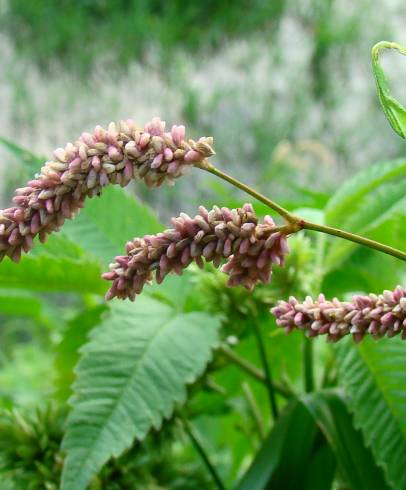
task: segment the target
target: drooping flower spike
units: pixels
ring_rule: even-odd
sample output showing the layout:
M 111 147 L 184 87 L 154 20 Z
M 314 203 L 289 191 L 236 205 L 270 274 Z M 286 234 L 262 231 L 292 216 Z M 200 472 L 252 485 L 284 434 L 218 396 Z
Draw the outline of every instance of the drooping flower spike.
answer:
M 165 132 L 165 123 L 158 118 L 154 118 L 141 131 L 132 120 L 122 121 L 118 124 L 110 123 L 107 130 L 97 126 L 92 134 L 84 132 L 74 144 L 68 143 L 65 148 L 58 148 L 54 153 L 54 160 L 45 163 L 39 174 L 24 187 L 16 190 L 13 200 L 14 206 L 0 212 L 0 262 L 6 255 L 18 262 L 22 251 L 27 252 L 32 248 L 34 236 L 39 235 L 41 242 L 45 241 L 48 234 L 58 230 L 67 218 L 72 218 L 83 205 L 85 198 L 99 195 L 103 187 L 111 183 L 126 186 L 132 179 L 142 179 L 150 187 L 160 186 L 163 182 L 172 183 L 193 165 L 214 154 L 212 147 L 213 139 L 204 137 L 196 141 L 185 139 L 185 126 L 173 126 L 170 132 Z
M 203 207 L 198 208 L 200 213 L 193 218 L 182 212 L 178 218 L 172 218 L 173 227 L 155 235 L 147 235 L 142 238 L 136 238 L 126 244 L 126 255 L 116 257 L 115 262 L 110 265 L 110 271 L 102 275 L 105 279 L 114 281 L 105 299 L 117 298 L 134 300 L 136 295 L 140 294 L 145 284 L 152 281 L 154 277 L 159 284 L 170 271 L 180 274 L 193 261 L 202 268 L 205 260 L 211 262 L 217 267 L 226 260 L 221 270 L 229 275 L 228 286 L 242 285 L 250 290 L 259 282 L 266 283 L 271 279 L 272 264 L 283 265 L 285 255 L 288 251 L 286 235 L 275 229 L 275 224 L 271 217 L 266 216 L 262 224 L 259 223 L 251 204 L 246 204 L 238 209 L 219 208 L 215 206 L 210 212 Z
M 366 296 L 358 295 L 353 297 L 351 302 L 342 302 L 335 298 L 331 301 L 326 300 L 322 293 L 315 302 L 309 296 L 302 304 L 295 297 L 290 297 L 288 302 L 280 301 L 277 306 L 271 309 L 278 325 L 284 328 L 287 333 L 295 329 L 305 330 L 307 337 L 314 337 L 320 335 L 327 335 L 328 340 L 334 342 L 339 340 L 350 333 L 356 342 L 361 341 L 365 335 L 369 334 L 376 339 L 386 336 L 391 337 L 400 334 L 402 339 L 406 339 L 406 290 L 399 285 L 393 292 L 387 291 L 380 295 L 370 294 Z

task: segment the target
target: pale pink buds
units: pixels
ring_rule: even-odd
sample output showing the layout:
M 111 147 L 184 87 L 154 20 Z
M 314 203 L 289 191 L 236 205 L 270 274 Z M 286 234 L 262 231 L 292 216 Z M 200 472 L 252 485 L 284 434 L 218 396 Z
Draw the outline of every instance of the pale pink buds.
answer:
M 242 208 L 232 209 L 215 207 L 210 211 L 200 206 L 199 214 L 192 218 L 183 213 L 172 221 L 174 227 L 156 235 L 148 235 L 126 243 L 126 256 L 118 256 L 110 267 L 110 272 L 105 273 L 103 277 L 114 282 L 106 296 L 107 300 L 114 297 L 134 299 L 141 291 L 145 283 L 151 282 L 153 277 L 159 284 L 169 272 L 180 274 L 192 261 L 202 268 L 204 259 L 218 267 L 226 260 L 221 270 L 229 275 L 228 286 L 241 285 L 250 290 L 259 282 L 266 283 L 271 279 L 272 263 L 282 265 L 288 249 L 285 235 L 275 230 L 275 223 L 268 215 L 260 225 L 251 204 L 245 204 Z M 272 243 L 268 240 L 274 233 L 275 238 Z
M 124 187 L 133 179 L 143 179 L 148 186 L 155 187 L 165 182 L 172 184 L 186 169 L 212 155 L 212 138 L 200 138 L 197 143 L 192 140 L 185 140 L 185 126 L 173 126 L 171 132 L 165 132 L 165 123 L 158 118 L 154 118 L 146 124 L 143 131 L 138 129 L 132 120 L 122 121 L 118 124 L 110 123 L 107 130 L 97 126 L 92 134 L 84 132 L 74 144 L 68 143 L 65 148 L 59 148 L 54 151 L 55 160 L 45 163 L 40 173 L 23 188 L 17 189 L 13 201 L 16 206 L 0 211 L 0 261 L 7 255 L 15 261 L 20 259 L 22 249 L 26 253 L 33 247 L 33 239 L 38 233 L 44 242 L 48 234 L 58 230 L 63 225 L 65 218 L 72 218 L 83 205 L 85 198 L 99 195 L 103 188 L 110 183 Z
M 295 297 L 290 297 L 288 302 L 280 301 L 277 306 L 271 309 L 278 325 L 284 328 L 287 333 L 295 329 L 304 330 L 308 337 L 314 337 L 320 335 L 327 335 L 327 340 L 335 342 L 347 335 L 351 334 L 356 342 L 361 341 L 364 336 L 368 334 L 377 339 L 384 336 L 391 337 L 400 334 L 402 339 L 406 339 L 406 290 L 399 285 L 394 291 L 385 291 L 380 295 L 370 294 L 366 296 L 355 295 L 350 302 L 342 302 L 335 298 L 331 301 L 326 300 L 322 293 L 315 302 L 311 297 L 307 297 L 304 302 L 299 302 Z

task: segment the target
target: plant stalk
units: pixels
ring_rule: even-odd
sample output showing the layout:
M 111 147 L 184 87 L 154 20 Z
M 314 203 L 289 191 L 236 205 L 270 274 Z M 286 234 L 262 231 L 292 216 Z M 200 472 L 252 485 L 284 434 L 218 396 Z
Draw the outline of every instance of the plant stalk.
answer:
M 257 341 L 258 348 L 265 375 L 267 390 L 270 404 L 271 414 L 274 420 L 276 420 L 278 416 L 278 408 L 276 403 L 276 399 L 273 381 L 271 371 L 266 355 L 265 347 L 260 329 L 258 322 L 254 318 L 253 325 L 254 331 Z
M 311 339 L 305 337 L 303 346 L 304 350 L 303 354 L 304 368 L 304 384 L 305 392 L 308 393 L 314 391 L 314 381 L 313 358 L 313 343 Z
M 379 251 L 395 257 L 401 260 L 406 261 L 406 252 L 399 250 L 387 245 L 381 243 L 356 234 L 339 229 L 335 228 L 325 225 L 321 225 L 314 223 L 303 221 L 301 221 L 302 228 L 317 231 L 342 238 L 365 246 Z
M 291 225 L 286 228 L 287 235 L 305 229 L 311 230 L 339 237 L 384 253 L 392 256 L 404 261 L 406 261 L 406 252 L 397 249 L 392 247 L 356 234 L 332 227 L 326 225 L 322 225 L 306 221 L 294 215 L 278 204 L 259 193 L 247 185 L 239 181 L 233 177 L 219 170 L 206 160 L 196 165 L 196 166 L 230 183 L 236 187 L 244 191 L 260 201 L 276 212 L 286 220 Z
M 266 377 L 264 372 L 248 361 L 239 355 L 234 351 L 224 344 L 219 347 L 219 349 L 223 354 L 226 357 L 233 363 L 239 367 L 248 374 L 261 383 L 266 384 Z M 275 392 L 281 396 L 287 399 L 293 396 L 293 394 L 290 389 L 287 388 L 283 385 L 275 381 L 274 380 L 272 384 Z
M 199 436 L 196 432 L 191 424 L 183 417 L 180 420 L 185 431 L 202 460 L 213 479 L 215 483 L 218 490 L 227 490 L 219 475 L 216 469 L 212 463 L 205 449 Z
M 272 209 L 280 215 L 285 218 L 286 221 L 290 223 L 295 223 L 296 219 L 289 211 L 284 208 L 260 193 L 256 191 L 247 185 L 239 181 L 233 177 L 219 170 L 206 160 L 196 165 L 197 167 L 207 171 L 230 183 L 236 187 L 251 195 Z
M 256 426 L 259 435 L 262 442 L 266 436 L 263 422 L 260 410 L 256 401 L 253 393 L 248 383 L 243 381 L 242 385 L 242 389 L 243 393 L 248 405 Z

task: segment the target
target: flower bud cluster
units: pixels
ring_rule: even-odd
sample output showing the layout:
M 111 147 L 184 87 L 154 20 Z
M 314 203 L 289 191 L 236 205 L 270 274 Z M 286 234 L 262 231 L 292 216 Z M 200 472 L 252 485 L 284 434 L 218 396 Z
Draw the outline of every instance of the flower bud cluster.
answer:
M 288 302 L 280 301 L 277 306 L 271 309 L 278 325 L 284 328 L 287 333 L 295 329 L 305 330 L 307 337 L 314 337 L 320 335 L 327 335 L 328 340 L 334 342 L 339 340 L 346 335 L 351 334 L 356 342 L 361 341 L 366 334 L 370 334 L 375 340 L 384 336 L 391 337 L 400 334 L 402 339 L 406 339 L 406 290 L 399 285 L 393 292 L 385 290 L 381 295 L 370 294 L 366 296 L 358 295 L 354 296 L 351 302 L 342 302 L 335 298 L 331 301 L 326 300 L 322 293 L 315 302 L 308 296 L 302 304 L 296 298 L 290 297 Z
M 193 218 L 182 212 L 178 218 L 172 218 L 173 227 L 155 235 L 147 235 L 142 238 L 136 238 L 126 244 L 126 255 L 116 257 L 115 262 L 110 265 L 110 271 L 102 275 L 105 279 L 114 281 L 105 299 L 117 298 L 134 300 L 136 296 L 141 293 L 143 286 L 154 278 L 160 284 L 168 273 L 174 272 L 180 275 L 187 266 L 193 262 L 202 268 L 205 260 L 211 262 L 217 267 L 226 259 L 222 271 L 229 275 L 228 286 L 242 285 L 250 290 L 259 282 L 268 283 L 271 277 L 272 264 L 283 265 L 285 255 L 288 251 L 286 235 L 276 229 L 272 217 L 266 216 L 262 224 L 259 223 L 251 204 L 245 204 L 242 208 L 236 209 L 220 208 L 216 206 L 210 211 L 200 206 L 199 213 Z
M 83 205 L 85 198 L 99 195 L 103 187 L 111 183 L 126 186 L 132 179 L 142 179 L 150 187 L 160 186 L 163 182 L 171 183 L 193 165 L 214 154 L 212 147 L 212 138 L 200 138 L 197 142 L 185 139 L 185 126 L 173 126 L 170 132 L 165 132 L 165 122 L 155 118 L 142 129 L 137 128 L 132 120 L 122 121 L 118 124 L 110 123 L 107 130 L 97 125 L 93 133 L 83 133 L 74 144 L 68 143 L 65 148 L 58 148 L 54 153 L 54 160 L 45 163 L 40 172 L 25 187 L 17 189 L 13 198 L 14 206 L 0 212 L 0 261 L 7 255 L 14 261 L 19 261 L 22 251 L 27 252 L 33 247 L 33 238 L 38 235 L 43 243 L 48 234 L 58 230 L 63 224 L 66 218 L 72 218 Z

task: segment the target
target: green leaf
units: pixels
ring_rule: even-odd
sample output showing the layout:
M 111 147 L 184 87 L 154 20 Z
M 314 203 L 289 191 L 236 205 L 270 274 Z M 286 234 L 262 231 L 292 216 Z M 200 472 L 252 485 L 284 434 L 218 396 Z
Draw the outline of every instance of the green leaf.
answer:
M 376 342 L 366 338 L 358 347 L 345 341 L 337 348 L 338 354 L 339 376 L 349 398 L 349 405 L 354 414 L 354 422 L 356 427 L 361 429 L 366 445 L 370 447 L 377 463 L 382 467 L 387 480 L 394 490 L 403 490 L 406 486 L 406 387 L 405 383 L 406 375 L 406 366 L 405 362 L 406 346 L 398 337 L 390 339 L 382 339 Z
M 273 428 L 255 457 L 251 465 L 234 490 L 262 490 L 266 488 L 275 489 L 283 488 L 284 490 L 301 488 L 303 481 L 306 481 L 308 470 L 313 467 L 314 457 L 319 458 L 318 451 L 324 444 L 323 440 L 318 439 L 319 432 L 311 414 L 299 400 L 292 401 L 275 423 Z M 334 462 L 329 458 L 329 462 L 324 468 L 323 479 L 327 478 L 329 485 L 322 487 L 317 484 L 318 478 L 317 474 L 312 474 L 314 488 L 330 488 L 333 476 Z
M 406 161 L 403 159 L 379 163 L 368 167 L 355 175 L 344 183 L 332 197 L 327 205 L 325 218 L 328 225 L 339 227 L 343 226 L 348 217 L 354 213 L 362 204 L 365 196 L 384 184 L 406 178 Z
M 347 260 L 343 262 L 340 268 L 332 270 L 324 276 L 321 289 L 327 297 L 334 297 L 343 298 L 350 292 L 365 292 L 379 294 L 385 289 L 393 289 L 397 285 L 402 283 L 406 274 L 406 263 L 402 262 L 395 258 L 384 254 L 379 254 L 371 250 L 364 247 L 359 247 Z M 381 271 L 385 271 L 384 275 Z
M 372 49 L 372 62 L 373 72 L 375 77 L 378 94 L 379 99 L 385 114 L 394 131 L 403 138 L 406 138 L 406 110 L 403 105 L 391 96 L 389 84 L 388 83 L 384 72 L 379 62 L 379 55 L 383 49 L 395 49 L 401 54 L 406 55 L 406 48 L 396 43 L 383 41 L 376 44 Z
M 41 244 L 38 239 L 35 239 L 37 245 L 29 252 L 28 256 L 33 257 L 48 255 L 47 256 L 77 260 L 82 260 L 84 259 L 91 260 L 91 257 L 78 245 L 72 241 L 62 231 L 49 236 L 45 244 Z
M 123 189 L 111 186 L 105 189 L 99 198 L 88 199 L 85 206 L 74 220 L 65 222 L 64 231 L 72 240 L 101 261 L 104 267 L 113 260 L 116 255 L 125 253 L 125 245 L 127 241 L 137 236 L 142 236 L 146 234 L 152 234 L 162 230 L 162 226 L 149 208 L 125 193 Z
M 67 255 L 63 255 L 63 248 L 58 255 L 48 253 L 46 248 L 42 248 L 42 253 L 36 252 L 37 253 L 23 256 L 20 263 L 16 264 L 6 257 L 0 264 L 0 287 L 29 289 L 35 291 L 60 291 L 80 293 L 87 293 L 104 294 L 107 288 L 106 282 L 102 280 L 100 276 L 101 272 L 99 264 L 85 255 L 74 257 Z M 65 243 L 61 240 L 60 244 Z
M 39 171 L 40 168 L 45 161 L 45 159 L 18 145 L 10 140 L 0 136 L 0 143 L 5 147 L 23 164 L 24 168 L 28 173 L 33 174 Z
M 52 369 L 52 357 L 49 351 L 44 350 L 40 346 L 33 343 L 19 344 L 15 346 L 10 357 L 3 358 L 0 373 L 0 405 L 8 407 L 24 406 L 37 407 L 45 400 L 49 399 L 52 395 L 52 385 L 50 373 Z
M 342 396 L 336 391 L 327 390 L 302 396 L 302 400 L 313 416 L 315 421 L 325 436 L 337 460 L 341 475 L 353 490 L 384 490 L 389 488 L 384 479 L 382 470 L 377 466 L 369 449 L 365 447 L 361 431 L 354 428 L 353 419 Z
M 365 237 L 374 238 L 373 235 L 379 233 L 379 228 L 395 217 L 403 221 L 406 214 L 406 199 L 405 195 L 406 183 L 406 173 L 403 178 L 399 178 L 396 182 L 393 182 L 383 185 L 376 190 L 363 197 L 362 204 L 349 215 L 347 220 L 343 223 L 342 228 L 348 231 L 356 233 Z M 333 238 L 325 259 L 325 267 L 330 270 L 339 267 L 342 262 L 351 254 L 358 245 L 350 241 Z M 397 236 L 391 237 L 383 237 L 383 242 L 396 248 L 399 244 L 397 242 Z M 388 239 L 392 237 L 392 242 Z
M 79 359 L 79 350 L 82 345 L 85 344 L 90 330 L 101 322 L 102 315 L 109 309 L 106 305 L 100 305 L 82 312 L 69 321 L 63 335 L 62 341 L 57 345 L 56 350 L 55 362 L 56 376 L 55 382 L 58 400 L 66 401 L 71 394 L 71 386 L 75 378 L 74 373 L 74 368 Z
M 143 295 L 135 303 L 112 301 L 111 311 L 105 318 L 102 325 L 92 331 L 90 341 L 82 348 L 83 356 L 77 367 L 77 380 L 74 385 L 73 410 L 68 419 L 66 435 L 63 444 L 63 449 L 67 454 L 62 480 L 62 490 L 78 490 L 85 489 L 91 478 L 110 457 L 119 455 L 130 446 L 134 438 L 142 440 L 151 428 L 159 429 L 164 418 L 170 417 L 173 412 L 175 403 L 184 403 L 186 396 L 186 385 L 193 382 L 201 375 L 212 356 L 211 351 L 217 345 L 220 322 L 216 317 L 203 313 L 180 313 L 165 304 Z
M 43 303 L 41 299 L 28 291 L 7 289 L 0 289 L 0 315 L 22 316 L 31 318 L 39 322 L 43 317 Z
M 336 462 L 335 457 L 330 447 L 327 443 L 323 443 L 314 453 L 308 465 L 303 483 L 302 490 L 330 490 L 332 487 L 332 483 L 336 466 Z

